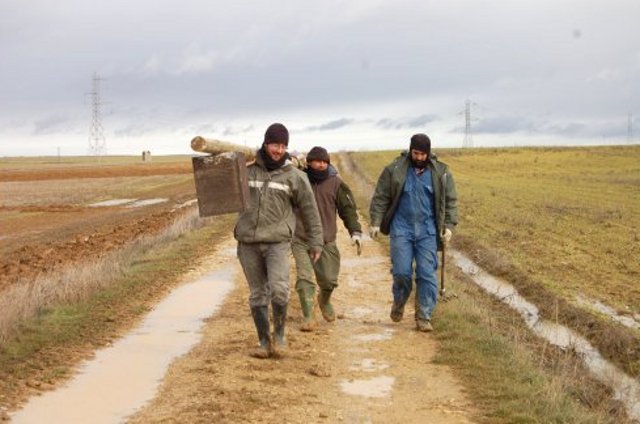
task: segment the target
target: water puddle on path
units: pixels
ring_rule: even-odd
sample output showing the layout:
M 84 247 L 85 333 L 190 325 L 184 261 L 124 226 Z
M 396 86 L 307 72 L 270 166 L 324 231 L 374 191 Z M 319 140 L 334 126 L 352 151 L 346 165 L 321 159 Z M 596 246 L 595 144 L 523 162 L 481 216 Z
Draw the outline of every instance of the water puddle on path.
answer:
M 96 352 L 96 357 L 81 367 L 76 377 L 63 387 L 31 399 L 26 406 L 12 417 L 12 423 L 114 423 L 121 422 L 151 399 L 172 360 L 188 352 L 201 337 L 200 332 L 204 320 L 216 311 L 233 285 L 233 270 L 220 270 L 174 289 L 167 298 L 157 305 L 140 326 L 108 348 Z
M 586 339 L 566 327 L 540 319 L 537 307 L 519 295 L 516 289 L 508 283 L 489 274 L 480 268 L 470 259 L 462 253 L 454 251 L 452 255 L 456 264 L 463 272 L 471 277 L 476 284 L 508 305 L 519 312 L 529 327 L 537 334 L 547 340 L 552 344 L 565 349 L 573 349 L 581 355 L 587 367 L 594 377 L 614 390 L 614 397 L 619 400 L 625 405 L 628 415 L 635 420 L 640 420 L 640 383 L 623 372 L 602 357 L 598 350 L 593 347 Z
M 387 363 L 381 362 L 371 358 L 365 358 L 359 361 L 355 361 L 350 365 L 349 370 L 354 371 L 364 371 L 368 372 L 379 371 L 389 368 L 389 366 Z
M 388 397 L 391 393 L 395 378 L 386 376 L 375 377 L 376 378 L 357 380 L 349 380 L 351 381 L 344 380 L 340 382 L 341 389 L 345 393 L 351 395 L 376 398 Z

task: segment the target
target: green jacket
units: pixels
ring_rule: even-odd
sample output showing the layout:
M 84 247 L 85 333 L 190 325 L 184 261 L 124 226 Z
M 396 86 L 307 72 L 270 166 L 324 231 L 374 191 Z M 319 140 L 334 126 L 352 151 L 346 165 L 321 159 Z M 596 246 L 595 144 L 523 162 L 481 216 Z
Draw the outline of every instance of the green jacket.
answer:
M 313 250 L 321 251 L 323 244 L 321 223 L 314 196 L 307 177 L 305 173 L 293 167 L 288 160 L 281 168 L 268 172 L 260 155 L 256 153 L 256 162 L 248 167 L 249 201 L 249 208 L 240 214 L 234 230 L 234 235 L 237 241 L 245 243 L 260 243 L 291 242 L 294 233 L 296 221 L 293 209 L 298 208 L 305 227 L 309 234 L 309 244 Z
M 390 164 L 385 167 L 378 180 L 370 206 L 370 226 L 379 226 L 382 233 L 388 235 L 393 217 L 398 206 L 405 182 L 407 171 L 411 164 L 410 158 L 406 150 Z M 445 227 L 453 231 L 458 222 L 457 209 L 457 195 L 453 177 L 447 165 L 437 159 L 436 155 L 431 153 L 428 166 L 433 179 L 436 220 L 439 235 Z

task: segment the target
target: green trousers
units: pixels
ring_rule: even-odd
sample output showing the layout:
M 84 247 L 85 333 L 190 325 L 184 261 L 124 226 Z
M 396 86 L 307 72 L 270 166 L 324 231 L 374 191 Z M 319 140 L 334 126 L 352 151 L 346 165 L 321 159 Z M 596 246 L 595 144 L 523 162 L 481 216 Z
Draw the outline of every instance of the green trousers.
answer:
M 331 242 L 324 245 L 320 259 L 314 265 L 309 255 L 309 247 L 305 242 L 298 240 L 294 240 L 292 244 L 292 250 L 295 261 L 297 274 L 296 281 L 302 280 L 314 284 L 314 279 L 322 290 L 334 290 L 338 285 L 338 279 L 340 268 L 340 254 L 335 242 Z

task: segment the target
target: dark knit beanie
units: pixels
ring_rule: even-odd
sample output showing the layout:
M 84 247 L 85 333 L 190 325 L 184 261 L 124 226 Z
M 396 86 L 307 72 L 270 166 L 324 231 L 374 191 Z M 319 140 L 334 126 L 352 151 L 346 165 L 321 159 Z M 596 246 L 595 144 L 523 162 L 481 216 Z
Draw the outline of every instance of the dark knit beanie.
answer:
M 324 162 L 330 163 L 330 157 L 327 151 L 327 150 L 322 147 L 318 146 L 314 146 L 308 153 L 306 157 L 306 161 L 309 162 L 313 160 L 326 161 Z
M 289 137 L 289 133 L 287 129 L 283 124 L 279 123 L 274 123 L 268 127 L 265 133 L 264 140 L 264 144 L 276 143 L 280 143 L 284 144 L 288 147 Z
M 410 150 L 417 150 L 425 153 L 430 154 L 431 142 L 428 136 L 424 134 L 419 133 L 414 135 L 411 137 Z

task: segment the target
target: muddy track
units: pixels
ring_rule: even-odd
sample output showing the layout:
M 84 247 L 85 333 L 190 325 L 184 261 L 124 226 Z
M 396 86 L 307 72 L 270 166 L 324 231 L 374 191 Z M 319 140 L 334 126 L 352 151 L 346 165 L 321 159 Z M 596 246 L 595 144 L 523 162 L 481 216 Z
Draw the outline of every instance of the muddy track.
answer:
M 292 288 L 286 332 L 289 346 L 281 359 L 257 360 L 247 355 L 257 341 L 247 302 L 248 290 L 238 263 L 233 263 L 236 286 L 219 313 L 210 318 L 205 328 L 202 342 L 188 354 L 178 360 L 170 367 L 158 396 L 131 420 L 135 423 L 162 422 L 281 422 L 298 423 L 321 422 L 402 422 L 467 423 L 473 420 L 474 408 L 464 396 L 463 387 L 448 367 L 434 364 L 432 360 L 439 347 L 433 335 L 414 331 L 413 306 L 408 306 L 404 321 L 395 325 L 388 317 L 391 300 L 388 255 L 377 242 L 366 241 L 362 256 L 356 256 L 354 247 L 349 245 L 347 232 L 340 230 L 338 242 L 342 255 L 342 270 L 339 287 L 335 292 L 334 303 L 339 319 L 333 323 L 327 323 L 320 316 L 314 333 L 304 333 L 298 330 L 302 318 L 296 293 Z

